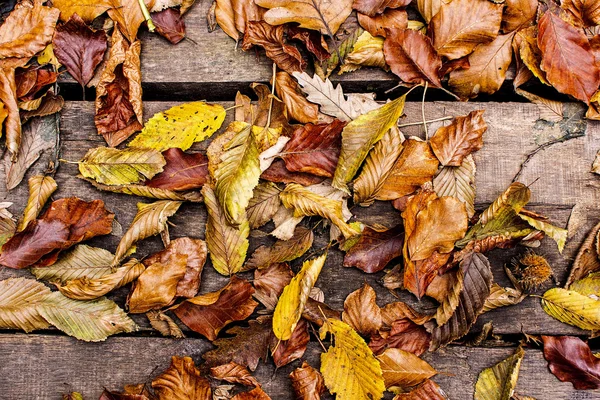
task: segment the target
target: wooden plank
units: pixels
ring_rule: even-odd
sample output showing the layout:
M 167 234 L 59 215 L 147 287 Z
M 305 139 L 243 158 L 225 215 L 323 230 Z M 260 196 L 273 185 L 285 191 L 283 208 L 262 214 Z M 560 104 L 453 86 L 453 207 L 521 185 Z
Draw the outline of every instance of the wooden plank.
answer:
M 83 343 L 70 338 L 42 335 L 0 335 L 0 355 L 5 371 L 18 371 L 9 379 L 0 380 L 0 391 L 4 400 L 28 399 L 55 399 L 69 391 L 80 391 L 86 399 L 97 399 L 104 387 L 111 390 L 119 390 L 126 384 L 147 382 L 168 367 L 172 355 L 191 356 L 198 365 L 202 363 L 201 355 L 210 349 L 209 343 L 192 339 L 179 340 L 156 338 L 113 337 L 102 343 Z M 453 400 L 469 400 L 473 398 L 474 384 L 480 371 L 497 363 L 514 352 L 514 348 L 473 348 L 453 346 L 423 357 L 440 372 L 434 379 Z M 516 392 L 539 399 L 570 400 L 596 398 L 592 391 L 575 391 L 570 383 L 562 383 L 550 373 L 540 350 L 528 349 L 522 365 Z M 276 371 L 270 361 L 266 364 L 262 361 L 254 374 L 273 400 L 291 399 L 291 386 L 288 374 L 302 363 L 298 360 Z M 318 368 L 321 349 L 315 342 L 311 342 L 304 358 L 312 365 Z M 324 399 L 333 399 L 331 395 Z

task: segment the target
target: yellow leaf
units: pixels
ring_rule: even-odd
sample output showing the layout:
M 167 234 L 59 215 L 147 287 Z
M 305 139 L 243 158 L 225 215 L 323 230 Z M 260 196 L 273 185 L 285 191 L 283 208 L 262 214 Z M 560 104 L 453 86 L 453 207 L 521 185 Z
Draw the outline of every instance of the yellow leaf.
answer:
M 166 161 L 160 152 L 151 149 L 133 148 L 121 149 L 102 147 L 90 149 L 79 163 L 79 170 L 82 175 L 87 178 L 93 179 L 99 183 L 109 185 L 121 185 L 135 183 L 151 178 L 158 173 L 162 172 Z
M 51 176 L 37 175 L 28 179 L 29 191 L 29 197 L 22 218 L 19 222 L 17 229 L 17 232 L 22 231 L 30 221 L 36 219 L 39 213 L 48 199 L 58 188 L 57 184 Z
M 402 114 L 404 107 L 405 95 L 377 109 L 368 112 L 358 117 L 345 126 L 342 132 L 342 144 L 341 151 L 337 166 L 333 180 L 332 186 L 344 191 L 349 194 L 347 183 L 351 181 L 370 150 L 385 134 L 397 121 Z
M 301 269 L 284 289 L 279 299 L 273 315 L 273 332 L 277 338 L 284 341 L 290 339 L 295 328 L 302 314 L 305 304 L 325 262 L 327 252 L 317 258 L 305 261 Z
M 547 222 L 533 218 L 522 214 L 518 214 L 520 218 L 525 221 L 534 228 L 543 232 L 550 237 L 556 242 L 558 247 L 559 253 L 563 253 L 562 252 L 566 243 L 568 233 L 567 229 L 559 228 Z
M 184 201 L 197 202 L 202 202 L 203 198 L 200 192 L 192 190 L 182 192 L 165 189 L 151 187 L 139 184 L 115 185 L 105 185 L 88 178 L 78 175 L 78 177 L 85 180 L 90 183 L 95 187 L 100 190 L 111 192 L 150 198 L 162 200 Z
M 37 303 L 43 300 L 47 295 L 51 293 L 50 289 L 43 284 L 33 279 L 19 278 L 10 278 L 0 282 L 0 329 L 20 329 L 26 332 L 30 332 L 37 329 L 45 329 L 50 326 L 39 313 L 35 307 Z
M 600 297 L 600 272 L 590 274 L 586 277 L 577 281 L 573 282 L 569 287 L 569 289 L 577 292 L 583 295 L 588 296 L 592 295 Z
M 55 282 L 64 283 L 68 281 L 81 278 L 96 279 L 100 278 L 111 273 L 112 269 L 111 265 L 114 255 L 108 251 L 100 248 L 91 247 L 84 244 L 80 244 L 67 252 L 61 253 L 61 257 L 57 262 L 52 265 L 44 267 L 34 267 L 29 270 L 37 279 Z
M 116 266 L 125 256 L 130 247 L 138 241 L 162 232 L 166 227 L 166 223 L 168 218 L 176 213 L 182 203 L 174 201 L 164 200 L 148 204 L 140 203 L 137 204 L 138 211 L 128 230 L 123 236 L 117 248 L 115 256 L 112 265 Z
M 250 125 L 239 121 L 231 124 L 236 133 L 230 141 L 223 146 L 224 151 L 220 156 L 220 162 L 214 173 L 216 181 L 215 192 L 223 208 L 225 217 L 230 224 L 238 225 L 246 218 L 245 211 L 253 194 L 253 189 L 257 186 L 261 172 L 259 158 L 259 149 Z M 237 129 L 243 126 L 241 130 Z
M 175 106 L 168 110 L 155 114 L 145 125 L 141 133 L 127 145 L 131 147 L 148 148 L 161 152 L 169 148 L 180 148 L 186 151 L 193 143 L 201 141 L 209 137 L 221 127 L 226 115 L 226 111 L 221 105 L 202 102 L 193 102 Z
M 86 22 L 91 23 L 96 17 L 110 9 L 113 5 L 112 0 L 54 0 L 52 5 L 60 10 L 60 19 L 63 21 L 67 21 L 75 12 Z
M 600 329 L 600 301 L 591 298 L 571 290 L 559 288 L 553 288 L 545 292 L 541 301 L 544 309 L 549 315 L 562 322 L 587 330 L 595 331 Z
M 246 219 L 236 227 L 229 225 L 225 217 L 224 212 L 218 201 L 212 188 L 206 184 L 202 190 L 208 214 L 208 219 L 206 225 L 206 241 L 213 267 L 221 274 L 228 276 L 236 273 L 240 271 L 243 265 L 249 245 L 248 238 L 250 230 L 248 221 Z
M 516 386 L 519 374 L 520 366 L 524 356 L 524 351 L 520 346 L 515 353 L 506 359 L 500 362 L 492 367 L 484 369 L 479 375 L 475 387 L 474 400 L 510 400 Z
M 404 388 L 414 387 L 434 375 L 438 372 L 425 361 L 421 359 L 413 353 L 395 348 L 389 348 L 377 357 L 380 363 L 383 377 L 386 388 L 389 388 L 398 386 Z
M 123 286 L 137 279 L 146 267 L 136 259 L 132 259 L 119 268 L 114 272 L 95 279 L 91 279 L 84 277 L 68 281 L 65 285 L 59 283 L 55 283 L 60 292 L 67 297 L 76 300 L 91 300 L 105 295 L 113 290 Z
M 320 370 L 331 394 L 337 394 L 336 400 L 360 400 L 369 399 L 376 400 L 382 398 L 385 387 L 381 366 L 365 342 L 350 326 L 343 322 L 329 317 L 319 332 L 322 340 L 329 331 L 334 337 L 335 346 L 330 346 L 326 353 L 321 354 L 321 366 Z
M 291 183 L 280 193 L 280 198 L 285 208 L 294 208 L 294 217 L 311 216 L 320 216 L 327 219 L 340 229 L 345 238 L 354 236 L 360 233 L 345 222 L 342 212 L 342 201 L 333 200 L 314 193 L 299 184 Z
M 46 64 L 50 64 L 55 66 L 57 70 L 61 67 L 61 65 L 57 59 L 54 53 L 53 49 L 53 45 L 54 44 L 50 43 L 45 48 L 37 57 L 37 60 L 38 64 L 42 65 Z
M 340 69 L 340 73 L 350 72 L 358 69 L 362 66 L 377 67 L 385 69 L 388 69 L 384 56 L 383 49 L 384 38 L 380 37 L 373 37 L 369 32 L 365 31 L 359 37 L 355 44 L 351 53 L 347 55 Z

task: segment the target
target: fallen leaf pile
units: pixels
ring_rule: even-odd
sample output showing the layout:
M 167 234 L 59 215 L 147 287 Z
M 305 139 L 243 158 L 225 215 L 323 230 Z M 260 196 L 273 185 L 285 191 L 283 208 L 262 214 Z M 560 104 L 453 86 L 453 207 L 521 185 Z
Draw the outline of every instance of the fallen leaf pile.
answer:
M 122 393 L 105 390 L 100 399 L 270 399 L 252 373 L 261 362 L 298 366 L 289 376 L 297 399 L 318 399 L 326 390 L 340 399 L 381 399 L 387 390 L 400 399 L 448 399 L 447 393 L 432 379 L 439 372 L 420 356 L 466 338 L 481 313 L 518 303 L 540 286 L 546 289 L 553 270 L 542 256 L 531 251 L 505 269 L 514 287 L 503 287 L 494 282 L 493 273 L 503 273 L 501 265 L 491 264 L 486 252 L 519 246 L 536 247 L 547 235 L 562 253 L 568 232 L 527 207 L 532 195 L 527 185 L 514 181 L 484 210 L 475 205 L 476 154 L 485 144 L 485 110 L 455 116 L 429 134 L 425 119 L 425 138 L 404 135 L 398 121 L 404 114 L 406 94 L 386 102 L 376 102 L 372 94 L 346 94 L 327 78 L 338 66 L 343 74 L 369 65 L 391 70 L 406 85 L 448 89 L 463 99 L 496 92 L 503 83 L 514 55 L 517 64 L 515 88 L 534 78 L 590 105 L 587 118 L 597 118 L 600 78 L 596 39 L 589 28 L 600 23 L 600 8 L 584 2 L 563 1 L 561 6 L 534 0 L 495 2 L 485 0 L 419 1 L 343 0 L 339 1 L 217 0 L 212 10 L 219 26 L 245 48 L 262 47 L 275 64 L 271 85 L 252 84 L 257 101 L 238 92 L 233 108 L 197 100 L 159 112 L 143 124 L 139 29 L 145 23 L 175 44 L 186 36 L 181 16 L 194 1 L 52 1 L 21 1 L 0 26 L 0 109 L 7 150 L 4 162 L 8 189 L 18 186 L 28 168 L 45 152 L 54 152 L 48 172 L 29 178 L 29 200 L 18 222 L 7 209 L 11 203 L 0 203 L 0 265 L 10 269 L 28 269 L 35 278 L 20 277 L 0 280 L 0 328 L 30 331 L 55 328 L 82 341 L 103 341 L 110 335 L 138 330 L 131 314 L 145 314 L 153 328 L 168 337 L 200 336 L 215 345 L 197 366 L 190 357 L 173 357 L 171 366 L 146 385 L 127 385 Z M 114 231 L 114 215 L 101 200 L 85 201 L 76 197 L 51 199 L 58 186 L 52 176 L 57 166 L 57 113 L 64 104 L 54 85 L 63 68 L 83 87 L 96 86 L 94 125 L 109 145 L 89 149 L 80 160 L 59 160 L 77 164 L 81 183 L 105 191 L 146 198 L 123 234 L 114 252 L 83 243 Z M 552 317 L 593 333 L 600 330 L 600 224 L 583 244 L 565 288 L 551 288 L 541 297 L 541 306 Z M 578 337 L 543 337 L 544 355 L 553 374 L 580 389 L 600 388 L 600 361 Z M 416 301 L 378 304 L 376 290 L 367 283 L 346 296 L 342 309 L 328 306 L 319 276 L 325 269 L 357 268 L 366 274 L 379 274 L 383 286 Z M 511 399 L 526 350 L 521 346 L 510 357 L 481 372 L 473 390 L 477 399 Z M 204 209 L 207 220 L 195 220 L 196 236 L 170 239 L 169 221 L 183 206 Z M 372 207 L 397 216 L 383 225 L 359 220 L 358 207 Z M 216 291 L 202 291 L 203 269 L 211 268 L 229 280 Z M 165 248 L 153 254 L 137 254 L 137 243 L 159 234 Z M 310 341 L 321 344 L 320 365 L 301 364 Z M 123 305 L 103 297 L 124 286 L 130 290 Z M 344 251 L 342 265 L 333 265 L 331 253 Z M 272 237 L 272 245 L 254 246 L 257 238 Z M 434 308 L 412 307 L 427 297 Z M 313 61 L 316 74 L 304 72 Z M 83 398 L 75 392 L 64 398 Z

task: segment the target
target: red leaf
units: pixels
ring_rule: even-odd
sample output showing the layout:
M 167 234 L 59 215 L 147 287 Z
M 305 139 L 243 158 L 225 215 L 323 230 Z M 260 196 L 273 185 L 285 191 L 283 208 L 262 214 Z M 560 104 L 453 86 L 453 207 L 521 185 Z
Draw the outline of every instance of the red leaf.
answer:
M 336 119 L 329 124 L 320 124 L 316 125 L 309 123 L 295 130 L 290 141 L 286 145 L 282 151 L 282 158 L 285 162 L 288 171 L 309 173 L 320 176 L 332 177 L 336 168 L 341 146 L 341 133 L 346 123 Z
M 600 359 L 593 355 L 588 345 L 580 339 L 576 337 L 566 336 L 542 336 L 544 356 L 552 373 L 561 381 L 566 382 L 571 382 L 575 388 L 579 390 L 600 388 Z
M 402 248 L 404 237 L 404 230 L 402 225 L 399 225 L 383 232 L 379 232 L 367 227 L 363 231 L 359 241 L 345 254 L 343 266 L 348 267 L 354 266 L 368 273 L 374 273 L 383 270 L 388 263 L 393 259 L 402 255 Z
M 15 72 L 16 91 L 17 97 L 20 101 L 28 100 L 32 100 L 37 97 L 36 94 L 44 87 L 56 82 L 59 73 L 40 67 L 37 68 L 32 68 L 26 69 L 18 68 Z
M 388 8 L 396 8 L 408 6 L 412 0 L 354 0 L 353 4 L 353 8 L 359 12 L 370 16 L 374 16 L 382 13 Z
M 55 55 L 60 63 L 65 66 L 74 79 L 82 86 L 87 85 L 94 75 L 94 71 L 103 59 L 104 54 L 107 48 L 107 37 L 104 30 L 93 31 L 75 12 L 66 23 L 57 26 L 53 41 Z
M 171 148 L 162 153 L 166 161 L 163 172 L 155 176 L 150 180 L 145 182 L 145 186 L 170 190 L 181 191 L 202 188 L 208 177 L 208 159 L 203 153 L 195 153 L 189 154 L 184 152 L 178 148 Z
M 302 357 L 306 350 L 310 337 L 308 330 L 308 324 L 304 319 L 300 319 L 289 340 L 283 341 L 273 340 L 271 346 L 273 361 L 278 368 L 288 364 Z
M 279 183 L 297 183 L 306 186 L 317 184 L 323 181 L 326 178 L 317 176 L 312 174 L 300 172 L 294 172 L 287 170 L 284 160 L 275 160 L 268 169 L 263 172 L 260 178 L 269 181 Z
M 376 355 L 380 354 L 389 348 L 396 348 L 413 353 L 418 356 L 424 353 L 429 347 L 431 336 L 424 327 L 418 325 L 407 318 L 403 318 L 393 322 L 390 332 L 379 332 L 372 336 L 369 345 L 371 349 Z
M 288 27 L 287 34 L 288 38 L 292 40 L 294 39 L 303 42 L 309 52 L 310 52 L 321 62 L 329 58 L 330 54 L 326 46 L 326 44 L 321 33 L 317 31 L 301 28 L 293 26 L 294 27 Z
M 186 34 L 184 21 L 179 11 L 173 8 L 168 8 L 156 13 L 152 13 L 152 20 L 156 27 L 157 32 L 171 43 L 176 44 L 185 38 Z

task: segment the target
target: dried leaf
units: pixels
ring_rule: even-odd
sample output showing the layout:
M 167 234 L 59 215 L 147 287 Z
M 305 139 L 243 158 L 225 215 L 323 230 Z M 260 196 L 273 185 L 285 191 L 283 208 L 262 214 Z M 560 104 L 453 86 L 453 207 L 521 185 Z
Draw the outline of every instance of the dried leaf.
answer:
M 113 0 L 113 6 L 108 11 L 108 15 L 116 24 L 122 33 L 131 44 L 136 41 L 139 28 L 145 20 L 145 18 L 142 12 L 139 2 L 135 0 Z M 150 4 L 153 2 L 146 0 L 143 1 Z
M 289 340 L 302 314 L 305 304 L 325 262 L 327 253 L 318 257 L 304 262 L 302 268 L 285 288 L 279 299 L 273 315 L 273 331 L 276 337 L 281 340 Z
M 407 12 L 403 9 L 388 9 L 382 14 L 371 17 L 367 15 L 359 13 L 358 18 L 359 24 L 368 32 L 373 36 L 377 36 L 386 37 L 387 35 L 386 29 L 406 29 L 409 23 Z
M 250 316 L 258 304 L 251 298 L 254 291 L 253 287 L 246 281 L 236 276 L 232 276 L 229 283 L 221 289 L 215 292 L 208 293 L 186 300 L 175 307 L 173 311 L 182 322 L 191 329 L 201 334 L 212 341 L 216 339 L 219 331 L 231 322 L 243 320 Z
M 294 275 L 288 264 L 284 263 L 280 263 L 278 264 L 272 264 L 267 268 L 255 270 L 253 284 L 255 289 L 254 298 L 264 305 L 267 311 L 272 312 L 275 308 L 279 298 L 283 290 L 290 282 Z
M 271 400 L 271 396 L 270 398 L 261 388 L 257 387 L 250 391 L 246 392 L 242 392 L 235 395 L 231 400 Z
M 54 53 L 59 61 L 82 87 L 88 84 L 93 77 L 96 68 L 103 59 L 107 48 L 107 38 L 106 34 L 103 30 L 95 31 L 88 27 L 81 17 L 74 13 L 67 22 L 57 26 L 53 41 L 53 45 Z
M 569 287 L 569 289 L 577 292 L 585 296 L 589 297 L 593 295 L 600 298 L 600 273 L 591 273 L 586 277 L 582 279 L 576 281 L 572 283 Z
M 439 11 L 442 5 L 443 4 L 447 4 L 451 2 L 451 0 L 417 0 L 416 3 L 417 9 L 425 21 L 429 24 L 431 20 Z
M 298 323 L 295 327 L 290 338 L 284 341 L 273 341 L 271 348 L 273 360 L 277 368 L 284 366 L 302 357 L 305 352 L 310 339 L 310 336 L 308 331 L 309 325 L 304 319 L 300 319 Z
M 564 287 L 569 288 L 576 281 L 586 276 L 592 272 L 600 271 L 600 258 L 597 251 L 598 236 L 600 231 L 600 223 L 599 223 L 593 227 L 580 247 L 571 269 L 571 270 Z
M 154 199 L 179 201 L 202 202 L 203 198 L 199 191 L 192 191 L 178 192 L 164 189 L 154 188 L 139 184 L 115 185 L 107 185 L 101 184 L 92 179 L 86 178 L 80 175 L 78 177 L 85 180 L 90 183 L 96 188 L 103 191 L 132 195 Z
M 362 338 L 348 325 L 341 321 L 329 318 L 321 328 L 320 333 L 321 339 L 324 339 L 327 333 L 331 333 L 334 338 L 335 345 L 330 346 L 327 352 L 321 354 L 321 370 L 325 383 L 331 394 L 337 394 L 336 398 L 340 400 L 361 399 L 371 398 L 376 399 L 382 398 L 385 386 L 380 364 Z
M 503 14 L 502 21 L 502 30 L 507 33 L 521 29 L 535 22 L 535 19 L 538 7 L 538 0 L 506 0 L 505 5 L 506 7 Z
M 381 311 L 379 307 L 376 303 L 376 295 L 375 291 L 372 287 L 365 283 L 361 288 L 349 294 L 344 301 L 344 311 L 342 315 L 342 320 L 349 325 L 360 334 L 364 336 L 368 336 L 377 332 L 380 328 L 382 324 Z
M 460 166 L 466 156 L 480 149 L 483 145 L 482 136 L 488 128 L 483 118 L 484 109 L 470 112 L 467 116 L 457 117 L 453 119 L 450 125 L 439 128 L 431 139 L 431 147 L 443 166 Z
M 564 21 L 559 17 L 548 11 L 542 17 L 539 22 L 538 44 L 542 54 L 542 70 L 546 72 L 547 79 L 558 91 L 572 96 L 589 104 L 590 100 L 600 85 L 600 68 L 596 63 L 589 42 L 585 35 L 576 28 Z
M 292 381 L 292 385 L 297 399 L 302 400 L 320 400 L 321 394 L 325 392 L 325 387 L 323 378 L 319 371 L 314 368 L 304 361 L 301 366 L 293 370 L 289 375 Z
M 76 13 L 86 22 L 90 23 L 97 17 L 113 7 L 113 0 L 54 0 L 52 5 L 60 10 L 60 16 L 62 21 L 67 21 L 72 15 Z
M 157 33 L 158 33 L 165 38 L 172 44 L 176 44 L 182 41 L 186 36 L 186 30 L 185 23 L 179 11 L 173 8 L 167 8 L 157 13 L 153 13 L 151 16 L 154 24 L 155 24 Z
M 515 89 L 516 93 L 526 98 L 530 101 L 538 106 L 539 112 L 539 118 L 546 121 L 551 122 L 559 122 L 563 120 L 563 103 L 559 101 L 547 99 L 517 88 Z
M 594 299 L 571 290 L 559 288 L 552 288 L 544 293 L 541 302 L 545 312 L 554 318 L 562 322 L 587 330 L 595 331 L 600 330 L 600 301 Z
M 592 27 L 600 24 L 600 5 L 596 2 L 592 0 L 563 0 L 561 3 L 561 7 L 571 14 L 577 21 L 582 23 L 586 27 Z
M 354 0 L 353 5 L 353 9 L 357 10 L 358 12 L 372 16 L 383 13 L 388 8 L 395 8 L 404 7 L 409 5 L 411 1 L 409 0 Z
M 166 149 L 162 154 L 166 162 L 164 166 L 163 171 L 144 183 L 146 186 L 154 188 L 177 191 L 196 189 L 201 188 L 207 180 L 208 176 L 208 159 L 203 153 L 193 153 L 191 154 L 185 153 L 179 148 Z
M 249 21 L 246 26 L 242 47 L 243 50 L 248 50 L 256 45 L 264 48 L 267 56 L 276 63 L 279 68 L 289 73 L 300 72 L 305 69 L 306 63 L 297 48 L 288 44 L 284 38 L 285 26 L 274 26 L 264 21 Z
M 276 83 L 275 88 L 277 96 L 282 99 L 291 118 L 301 123 L 317 123 L 319 110 L 317 105 L 309 102 L 302 93 L 297 82 L 285 71 L 281 71 L 276 73 Z
M 273 161 L 270 167 L 261 174 L 261 179 L 273 182 L 284 183 L 297 183 L 306 186 L 318 184 L 322 182 L 325 178 L 306 173 L 292 172 L 286 169 L 284 160 L 277 159 Z
M 479 375 L 475 387 L 474 400 L 510 400 L 511 397 L 517 384 L 521 363 L 524 357 L 525 353 L 522 347 L 519 347 L 514 354 L 500 362 L 489 368 L 484 369 Z
M 430 86 L 438 88 L 442 86 L 440 78 L 440 70 L 442 66 L 441 58 L 433 47 L 429 38 L 419 32 L 409 29 L 389 29 L 384 45 L 385 59 L 392 71 L 403 81 L 407 83 L 416 85 L 428 83 Z
M 52 292 L 46 296 L 42 302 L 35 306 L 44 319 L 65 333 L 78 339 L 91 342 L 104 341 L 108 336 L 122 332 L 134 332 L 137 328 L 136 324 L 112 301 L 105 298 L 101 298 L 84 302 L 70 299 L 64 296 L 59 292 Z
M 345 256 L 343 265 L 346 267 L 354 266 L 368 273 L 374 273 L 383 270 L 391 260 L 402 255 L 402 250 L 404 238 L 404 230 L 402 224 L 385 231 L 377 231 L 368 227 L 364 228 L 360 237 L 359 241 L 348 250 Z
M 256 0 L 255 2 L 258 6 L 270 9 L 264 15 L 264 20 L 271 25 L 280 25 L 290 22 L 294 22 L 298 23 L 300 27 L 319 31 L 323 34 L 332 36 L 337 32 L 340 26 L 350 14 L 352 10 L 352 0 L 320 0 L 316 1 L 308 0 Z
M 0 68 L 0 101 L 6 109 L 6 116 L 4 121 L 4 130 L 6 138 L 6 143 L 7 151 L 4 157 L 5 163 L 5 172 L 7 179 L 7 187 L 14 187 L 19 183 L 27 168 L 39 157 L 39 153 L 28 151 L 32 145 L 28 143 L 26 138 L 22 138 L 21 122 L 16 92 L 15 68 Z M 12 184 L 9 176 L 13 174 L 9 171 L 16 165 L 17 177 Z M 29 141 L 33 143 L 35 149 L 35 143 L 30 136 Z M 28 157 L 29 153 L 32 156 Z M 19 160 L 26 160 L 25 162 Z
M 438 384 L 431 380 L 427 379 L 426 381 L 408 393 L 398 394 L 393 400 L 449 400 L 449 399 L 445 392 L 441 388 Z
M 571 382 L 576 389 L 581 390 L 598 389 L 600 386 L 600 360 L 592 354 L 588 344 L 576 337 L 566 336 L 541 336 L 543 343 L 544 358 L 548 361 L 548 366 L 552 373 L 562 382 Z
M 340 74 L 357 70 L 363 66 L 368 67 L 378 67 L 387 70 L 388 68 L 384 54 L 383 49 L 384 42 L 383 38 L 372 36 L 368 31 L 364 31 L 355 43 L 352 51 L 345 57 L 339 73 Z
M 23 212 L 23 216 L 19 222 L 17 229 L 17 232 L 23 231 L 29 222 L 35 220 L 49 198 L 58 188 L 57 184 L 51 176 L 41 175 L 31 176 L 28 181 L 29 189 L 29 195 L 26 206 Z
M 520 213 L 519 217 L 525 221 L 531 226 L 536 229 L 544 233 L 551 238 L 556 242 L 558 247 L 559 253 L 562 253 L 567 239 L 568 233 L 567 229 L 559 228 L 549 223 Z
M 51 292 L 49 288 L 33 279 L 19 278 L 11 278 L 0 281 L 0 329 L 17 329 L 29 332 L 39 329 L 47 329 L 49 325 L 36 309 L 36 305 L 43 301 Z
M 237 227 L 234 227 L 228 224 L 222 208 L 218 202 L 213 190 L 210 186 L 205 185 L 202 191 L 207 209 L 208 213 L 208 218 L 205 236 L 212 264 L 216 271 L 225 276 L 235 274 L 241 270 L 245 259 L 249 244 L 248 239 L 250 229 L 247 220 Z
M 201 376 L 200 372 L 196 367 L 191 357 L 181 357 L 173 356 L 171 360 L 171 364 L 168 369 L 152 381 L 152 387 L 157 395 L 159 400 L 179 399 L 184 400 L 208 400 L 212 398 L 210 385 L 209 381 Z
M 210 369 L 211 376 L 216 379 L 223 380 L 233 383 L 238 383 L 247 386 L 261 387 L 260 383 L 255 379 L 245 367 L 234 362 L 229 362 L 231 363 L 221 365 Z
M 472 218 L 475 213 L 474 205 L 476 192 L 475 183 L 475 177 L 476 167 L 472 155 L 468 155 L 463 159 L 462 163 L 459 167 L 445 166 L 441 168 L 433 180 L 433 186 L 436 193 L 439 197 L 452 196 L 464 203 L 466 208 L 468 217 Z
M 528 296 L 519 290 L 511 288 L 506 288 L 502 287 L 495 283 L 493 283 L 491 287 L 490 294 L 488 298 L 486 299 L 482 313 L 498 308 L 518 304 Z
M 430 341 L 430 335 L 426 329 L 407 318 L 399 318 L 391 323 L 391 329 L 388 331 L 381 330 L 370 338 L 369 346 L 375 354 L 380 354 L 389 348 L 394 348 L 409 352 L 419 356 L 429 349 Z M 388 325 L 385 321 L 385 306 L 382 310 L 382 315 L 384 318 L 384 325 Z
M 464 288 L 464 274 L 459 271 L 456 271 L 453 283 L 445 298 L 441 301 L 439 306 L 436 311 L 435 319 L 438 326 L 441 326 L 447 323 L 453 316 L 461 300 L 460 295 Z
M 151 203 L 137 203 L 138 211 L 129 228 L 120 241 L 114 257 L 113 266 L 118 264 L 126 254 L 129 249 L 138 241 L 157 234 L 165 230 L 168 217 L 174 215 L 180 207 L 181 202 L 162 200 Z
M 14 203 L 6 202 L 2 202 L 0 205 L 0 246 L 7 242 L 15 233 L 17 229 L 15 222 L 11 213 L 6 209 Z
M 280 206 L 279 194 L 281 190 L 274 184 L 270 182 L 263 183 L 260 183 L 254 188 L 252 197 L 249 201 L 248 206 L 246 209 L 247 218 L 251 229 L 255 229 L 264 225 L 270 221 L 278 210 Z
M 152 327 L 166 337 L 171 337 L 179 339 L 185 338 L 185 336 L 177 324 L 167 315 L 160 311 L 148 311 L 146 315 Z
M 256 268 L 260 269 L 268 267 L 273 264 L 292 261 L 300 257 L 310 249 L 313 243 L 314 235 L 312 230 L 299 226 L 294 230 L 294 234 L 289 240 L 280 240 L 271 246 L 262 246 L 256 249 L 247 262 L 244 269 L 252 269 Z
M 390 348 L 377 357 L 380 363 L 386 388 L 397 386 L 407 388 L 415 386 L 430 378 L 438 372 L 426 362 L 415 355 L 409 352 L 394 348 Z

